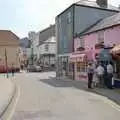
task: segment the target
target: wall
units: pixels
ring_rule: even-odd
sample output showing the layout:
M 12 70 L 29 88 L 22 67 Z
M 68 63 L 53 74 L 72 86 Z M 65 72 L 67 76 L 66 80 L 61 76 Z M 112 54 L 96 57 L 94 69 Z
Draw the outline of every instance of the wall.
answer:
M 117 44 L 115 45 L 120 44 L 120 25 L 115 27 L 105 30 L 104 36 L 105 40 L 105 42 L 104 40 L 105 45 L 112 44 Z
M 15 66 L 15 67 L 19 67 L 19 55 L 17 54 L 18 52 L 18 48 L 20 47 L 16 46 L 0 46 L 0 57 L 1 61 L 0 59 L 0 65 L 4 65 L 5 66 L 6 65 L 5 60 L 5 49 L 6 47 L 7 61 L 8 65 L 10 68 L 13 62 Z
M 39 54 L 56 54 L 56 43 L 49 43 L 48 46 L 48 51 L 45 50 L 45 46 L 46 44 L 45 43 L 39 46 Z
M 99 9 L 87 7 L 77 6 L 75 6 L 75 13 L 74 17 L 75 15 L 74 22 L 74 26 L 75 24 L 74 29 L 74 34 L 76 33 L 80 33 L 82 32 L 87 28 L 96 23 L 96 21 L 97 21 L 104 18 L 112 15 L 116 13 L 111 11 Z
M 120 44 L 120 25 L 115 27 L 114 27 L 104 30 L 104 44 L 107 45 Z M 97 40 L 97 32 L 95 32 L 84 36 L 85 42 L 85 46 L 86 50 L 87 48 L 91 49 L 90 48 L 96 49 L 94 48 L 96 43 L 98 42 L 96 42 Z
M 72 47 L 73 41 L 73 6 L 71 7 L 59 16 L 56 17 L 57 31 L 56 29 L 57 33 L 57 50 L 58 54 L 71 53 L 73 50 L 73 45 Z M 72 14 L 71 15 L 70 20 L 70 22 L 68 22 L 68 13 Z

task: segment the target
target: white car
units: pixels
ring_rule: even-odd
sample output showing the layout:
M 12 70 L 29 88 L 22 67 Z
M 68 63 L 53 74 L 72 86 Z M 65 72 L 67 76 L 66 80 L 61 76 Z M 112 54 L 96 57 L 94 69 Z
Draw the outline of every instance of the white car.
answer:
M 36 72 L 41 72 L 42 70 L 40 66 L 35 66 L 36 70 Z

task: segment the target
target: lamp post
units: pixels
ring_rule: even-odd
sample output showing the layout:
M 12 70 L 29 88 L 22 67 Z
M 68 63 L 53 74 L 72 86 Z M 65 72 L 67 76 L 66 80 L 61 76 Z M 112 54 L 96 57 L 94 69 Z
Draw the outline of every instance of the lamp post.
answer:
M 8 67 L 7 56 L 7 52 L 5 47 L 5 61 L 6 71 L 7 79 L 9 77 L 8 74 Z

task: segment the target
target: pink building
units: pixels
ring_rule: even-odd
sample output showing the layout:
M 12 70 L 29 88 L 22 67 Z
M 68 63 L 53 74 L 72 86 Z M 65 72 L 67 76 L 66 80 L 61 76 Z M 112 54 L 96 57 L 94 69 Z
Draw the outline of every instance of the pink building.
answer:
M 70 61 L 73 61 L 75 63 L 74 67 L 74 79 L 76 80 L 80 80 L 84 79 L 85 80 L 87 79 L 87 75 L 86 71 L 87 67 L 87 63 L 90 61 L 96 61 L 97 56 L 101 51 L 103 49 L 106 47 L 113 48 L 115 46 L 120 44 L 120 13 L 118 13 L 114 15 L 103 20 L 101 20 L 96 24 L 81 35 L 78 35 L 78 36 L 74 38 L 74 52 L 70 57 Z M 113 57 L 116 67 L 117 65 L 116 71 L 118 72 L 117 74 L 117 78 L 120 78 L 120 70 L 117 69 L 120 68 L 120 59 L 114 59 L 114 57 Z M 120 53 L 117 53 L 117 56 L 119 56 Z

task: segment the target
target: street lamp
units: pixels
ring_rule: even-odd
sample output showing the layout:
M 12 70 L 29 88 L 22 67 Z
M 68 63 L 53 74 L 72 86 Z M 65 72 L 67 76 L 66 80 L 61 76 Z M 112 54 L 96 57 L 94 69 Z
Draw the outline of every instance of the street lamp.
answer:
M 8 68 L 7 55 L 7 51 L 5 47 L 5 59 L 6 67 L 6 71 L 7 79 L 9 77 L 8 74 Z

